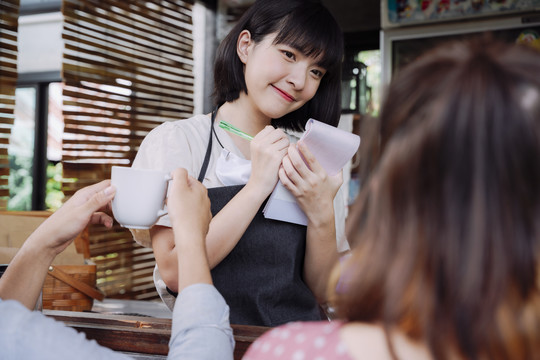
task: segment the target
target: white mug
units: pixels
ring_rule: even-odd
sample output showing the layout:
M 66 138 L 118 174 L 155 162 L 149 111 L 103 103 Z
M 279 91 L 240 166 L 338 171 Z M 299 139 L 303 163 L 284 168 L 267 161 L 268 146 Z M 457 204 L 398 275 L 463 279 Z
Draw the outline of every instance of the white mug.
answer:
M 136 169 L 129 167 L 117 166 L 113 166 L 111 170 L 111 183 L 116 189 L 116 194 L 112 201 L 112 209 L 114 217 L 120 225 L 127 228 L 140 229 L 148 229 L 154 225 L 161 216 L 167 214 L 167 211 L 163 209 L 167 193 L 168 183 L 171 178 L 170 174 L 164 171 L 144 169 Z

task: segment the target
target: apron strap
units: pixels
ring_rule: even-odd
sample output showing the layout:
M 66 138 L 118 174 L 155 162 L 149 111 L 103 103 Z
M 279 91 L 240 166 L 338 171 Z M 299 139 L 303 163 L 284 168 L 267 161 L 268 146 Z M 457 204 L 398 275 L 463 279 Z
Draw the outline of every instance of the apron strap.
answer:
M 210 130 L 208 146 L 207 147 L 205 156 L 200 172 L 198 176 L 198 181 L 202 183 L 204 179 L 209 163 L 212 147 L 212 135 L 214 123 L 217 114 L 218 106 L 216 106 L 212 112 L 211 119 Z

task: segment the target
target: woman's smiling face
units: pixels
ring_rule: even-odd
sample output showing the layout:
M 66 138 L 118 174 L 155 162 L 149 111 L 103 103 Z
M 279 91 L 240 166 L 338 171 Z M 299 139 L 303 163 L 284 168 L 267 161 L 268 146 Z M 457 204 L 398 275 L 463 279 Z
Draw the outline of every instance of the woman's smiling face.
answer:
M 325 69 L 318 65 L 317 59 L 305 55 L 291 46 L 283 44 L 273 44 L 276 34 L 270 34 L 257 44 L 251 38 L 249 32 L 245 31 L 240 34 L 238 45 L 238 54 L 245 67 L 244 71 L 246 84 L 248 91 L 248 97 L 259 110 L 270 118 L 279 118 L 302 107 L 305 103 L 312 99 L 316 92 L 325 73 Z

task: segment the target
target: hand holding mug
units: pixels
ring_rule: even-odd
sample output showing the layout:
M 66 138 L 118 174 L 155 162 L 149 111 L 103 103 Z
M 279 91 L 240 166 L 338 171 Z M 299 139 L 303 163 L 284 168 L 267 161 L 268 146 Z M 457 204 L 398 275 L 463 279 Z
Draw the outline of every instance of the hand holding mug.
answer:
M 208 231 L 210 221 L 212 217 L 210 209 L 210 201 L 207 195 L 207 189 L 200 182 L 188 175 L 187 171 L 182 168 L 178 168 L 172 174 L 172 179 L 169 192 L 167 199 L 167 204 L 173 229 L 176 233 L 181 232 L 188 235 L 186 238 L 190 239 L 194 234 L 202 234 L 204 237 Z

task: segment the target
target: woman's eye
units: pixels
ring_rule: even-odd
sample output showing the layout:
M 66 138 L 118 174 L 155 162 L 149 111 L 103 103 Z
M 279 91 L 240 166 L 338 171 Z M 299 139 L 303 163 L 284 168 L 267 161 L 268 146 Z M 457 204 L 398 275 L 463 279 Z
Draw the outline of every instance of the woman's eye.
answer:
M 295 59 L 295 55 L 290 51 L 286 50 L 283 50 L 282 52 L 287 58 L 295 60 L 293 59 Z
M 312 73 L 316 76 L 314 77 L 321 78 L 325 75 L 324 74 L 321 70 L 314 69 L 313 71 L 312 69 Z

